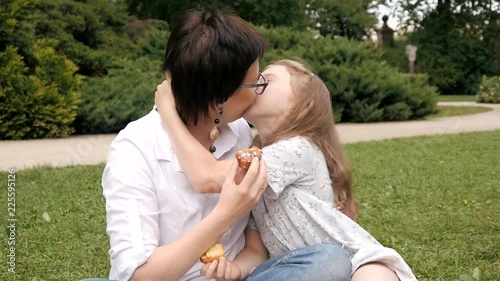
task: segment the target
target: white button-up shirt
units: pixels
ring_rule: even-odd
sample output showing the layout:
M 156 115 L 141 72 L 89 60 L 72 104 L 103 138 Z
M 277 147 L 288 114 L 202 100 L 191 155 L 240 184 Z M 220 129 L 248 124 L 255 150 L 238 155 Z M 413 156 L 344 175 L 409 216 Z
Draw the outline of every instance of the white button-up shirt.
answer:
M 196 225 L 211 212 L 218 202 L 219 194 L 201 194 L 194 190 L 183 172 L 174 152 L 167 134 L 163 129 L 158 111 L 152 110 L 149 114 L 131 123 L 119 133 L 110 146 L 107 164 L 102 177 L 103 194 L 106 200 L 107 220 L 107 232 L 110 238 L 110 250 L 111 266 L 110 279 L 119 280 L 129 280 L 138 266 L 144 264 L 157 247 L 173 242 L 181 237 Z M 218 159 L 226 159 L 234 157 L 236 150 L 250 146 L 252 139 L 251 131 L 245 120 L 241 119 L 229 124 L 219 126 L 220 135 L 215 144 L 217 150 L 213 155 Z M 226 255 L 231 261 L 244 247 L 244 232 L 249 216 L 245 216 L 218 240 L 225 245 Z M 202 264 L 198 261 L 181 280 L 207 280 L 198 273 Z

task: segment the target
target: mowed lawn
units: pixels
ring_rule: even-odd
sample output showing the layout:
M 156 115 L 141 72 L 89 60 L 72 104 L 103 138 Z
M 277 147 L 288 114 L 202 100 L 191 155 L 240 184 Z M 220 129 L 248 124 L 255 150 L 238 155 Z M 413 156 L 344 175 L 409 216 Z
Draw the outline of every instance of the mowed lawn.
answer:
M 439 95 L 437 99 L 438 101 L 443 102 L 448 102 L 467 101 L 476 101 L 476 96 L 472 95 Z
M 415 138 L 353 144 L 346 146 L 352 166 L 357 198 L 360 203 L 360 223 L 382 243 L 399 251 L 413 269 L 419 280 L 469 280 L 500 281 L 500 203 L 499 199 L 500 183 L 500 131 L 489 132 Z M 103 165 L 60 168 L 43 167 L 16 172 L 16 225 L 15 248 L 16 262 L 15 275 L 7 271 L 9 250 L 6 240 L 11 231 L 7 228 L 0 233 L 2 243 L 0 280 L 74 280 L 91 277 L 106 277 L 109 270 L 109 260 L 108 255 L 109 241 L 105 231 L 105 207 L 100 185 Z M 7 191 L 8 173 L 1 172 L 2 189 L 0 201 L 4 202 L 0 214 L 3 222 L 7 227 Z
M 442 106 L 438 105 L 436 108 L 437 112 L 433 114 L 427 116 L 425 119 L 429 119 L 445 117 L 457 116 L 468 115 L 486 112 L 493 110 L 492 108 L 477 106 Z

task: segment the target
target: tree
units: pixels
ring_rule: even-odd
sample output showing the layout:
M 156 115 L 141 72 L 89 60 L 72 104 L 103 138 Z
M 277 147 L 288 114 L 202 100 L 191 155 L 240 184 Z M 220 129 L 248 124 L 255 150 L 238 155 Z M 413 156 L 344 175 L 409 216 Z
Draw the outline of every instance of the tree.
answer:
M 344 37 L 357 40 L 366 40 L 368 34 L 376 22 L 376 18 L 373 14 L 368 12 L 372 6 L 373 1 L 359 0 L 355 1 L 349 0 L 308 0 L 305 6 L 305 12 L 309 17 L 309 28 L 318 30 L 322 36 L 339 37 Z
M 291 0 L 275 0 L 271 1 L 265 0 L 219 0 L 210 2 L 209 6 L 215 7 L 234 12 L 244 19 L 256 25 L 272 26 L 299 26 L 304 28 L 306 24 L 306 18 L 304 14 L 304 6 L 303 1 Z M 152 1 L 140 0 L 127 0 L 128 12 L 142 19 L 154 18 L 164 20 L 173 25 L 184 11 L 202 6 L 207 6 L 207 1 L 199 0 L 186 0 L 182 1 L 174 0 L 156 0 Z
M 174 25 L 177 20 L 184 11 L 198 7 L 200 5 L 204 5 L 208 1 L 200 0 L 185 0 L 181 1 L 177 0 L 126 0 L 128 14 L 139 16 L 140 19 L 159 19 L 167 21 L 169 24 Z M 217 0 L 219 1 L 211 1 L 213 6 L 222 7 L 232 7 L 231 3 L 240 1 Z
M 351 1 L 347 0 L 262 0 L 217 0 L 212 3 L 213 6 L 232 11 L 253 24 L 268 27 L 280 27 L 285 26 L 303 30 L 308 27 L 313 30 L 317 30 L 322 36 L 340 36 L 360 40 L 365 38 L 369 29 L 373 27 L 376 21 L 373 15 L 368 12 L 372 1 L 364 0 Z M 155 18 L 165 20 L 173 25 L 181 14 L 188 9 L 204 5 L 206 1 L 196 0 L 186 0 L 182 1 L 172 0 L 156 0 L 152 1 L 138 0 L 128 0 L 128 12 L 141 18 Z
M 381 3 L 388 2 L 394 4 L 399 11 L 398 15 L 402 23 L 402 28 L 406 33 L 409 42 L 418 46 L 417 67 L 418 71 L 428 73 L 432 84 L 437 86 L 442 94 L 464 94 L 473 95 L 477 93 L 482 75 L 500 75 L 498 56 L 495 56 L 495 43 L 500 33 L 500 13 L 498 13 L 498 1 L 490 0 L 475 1 L 465 0 L 403 0 L 399 1 L 389 0 Z
M 244 19 L 254 24 L 269 27 L 287 26 L 301 29 L 305 29 L 307 25 L 307 18 L 305 14 L 305 8 L 304 1 L 290 0 L 276 0 L 272 1 L 264 0 L 247 0 L 245 1 L 227 1 L 232 3 L 232 8 Z

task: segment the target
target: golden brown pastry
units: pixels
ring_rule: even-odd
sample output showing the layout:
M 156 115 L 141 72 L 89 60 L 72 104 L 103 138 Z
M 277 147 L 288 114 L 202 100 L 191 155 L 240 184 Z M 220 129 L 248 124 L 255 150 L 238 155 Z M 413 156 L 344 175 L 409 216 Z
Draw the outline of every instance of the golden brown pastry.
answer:
M 219 243 L 215 243 L 200 259 L 201 262 L 205 264 L 208 263 L 209 263 L 214 260 L 218 260 L 220 257 L 224 256 L 225 252 L 223 244 Z
M 252 148 L 246 149 L 241 149 L 236 152 L 236 157 L 238 161 L 239 165 L 239 167 L 243 169 L 248 170 L 252 161 L 253 157 L 257 157 L 260 160 L 262 156 L 262 152 L 258 147 L 254 146 L 250 147 Z

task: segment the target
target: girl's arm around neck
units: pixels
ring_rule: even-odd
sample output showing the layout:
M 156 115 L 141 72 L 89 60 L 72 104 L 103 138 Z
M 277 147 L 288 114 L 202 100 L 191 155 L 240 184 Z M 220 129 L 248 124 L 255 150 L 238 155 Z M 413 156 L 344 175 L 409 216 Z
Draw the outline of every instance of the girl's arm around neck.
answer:
M 178 159 L 185 173 L 194 189 L 201 193 L 219 193 L 232 161 L 231 160 L 217 161 L 209 151 L 191 134 L 182 121 L 177 112 L 171 91 L 169 82 L 165 81 L 157 87 L 157 91 L 155 95 L 155 102 L 161 117 L 163 127 L 168 133 Z

